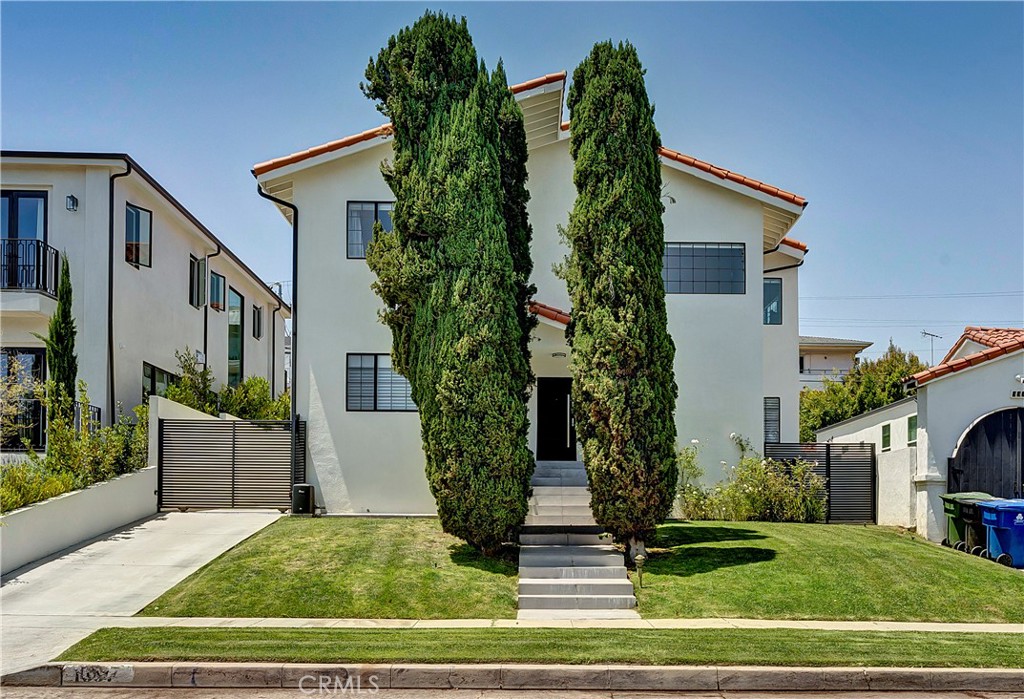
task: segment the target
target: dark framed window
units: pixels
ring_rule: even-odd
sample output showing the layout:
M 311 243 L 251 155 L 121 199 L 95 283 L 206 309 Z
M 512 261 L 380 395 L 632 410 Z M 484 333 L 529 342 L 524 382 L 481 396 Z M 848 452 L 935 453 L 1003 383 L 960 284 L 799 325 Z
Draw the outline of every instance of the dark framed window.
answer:
M 782 307 L 783 300 L 782 295 L 782 278 L 764 278 L 764 312 L 763 321 L 765 325 L 779 325 L 783 324 Z
M 48 197 L 46 191 L 3 190 L 0 195 L 0 230 L 4 239 L 23 239 L 47 241 L 47 222 L 48 218 L 47 205 Z
M 393 202 L 351 201 L 347 203 L 347 258 L 352 259 L 365 259 L 366 249 L 372 239 L 374 223 L 379 221 L 385 231 L 391 232 L 392 228 L 391 214 L 393 207 Z
M 205 257 L 199 258 L 190 254 L 189 271 L 189 304 L 197 308 L 201 308 L 206 302 L 206 261 Z
M 209 295 L 209 302 L 212 309 L 219 311 L 223 311 L 225 307 L 225 277 L 215 272 L 210 272 Z
M 417 408 L 411 397 L 411 387 L 407 379 L 393 370 L 390 354 L 348 354 L 347 359 L 346 390 L 346 406 L 349 411 L 414 412 Z
M 242 380 L 244 365 L 244 318 L 243 314 L 244 302 L 244 297 L 233 288 L 229 286 L 228 291 L 228 379 L 227 383 L 229 387 L 237 387 Z
M 41 402 L 28 390 L 32 381 L 42 383 L 46 378 L 46 351 L 42 348 L 3 347 L 0 351 L 0 374 L 5 380 L 14 379 L 26 388 L 25 394 L 16 403 L 15 409 L 5 416 L 5 422 L 10 420 L 10 430 L 6 429 L 0 444 L 5 451 L 24 451 L 26 442 L 34 449 L 40 449 L 45 443 L 45 420 Z
M 161 369 L 143 361 L 143 398 L 146 399 L 151 395 L 164 395 L 168 386 L 176 383 L 179 377 L 172 373 Z
M 917 446 L 917 415 L 912 415 L 907 417 L 908 441 L 907 446 Z
M 665 243 L 662 273 L 666 294 L 745 294 L 745 243 Z
M 259 341 L 263 336 L 263 318 L 264 310 L 262 306 L 252 305 L 252 336 Z
M 881 450 L 883 452 L 887 452 L 891 450 L 891 424 L 884 424 L 882 427 Z
M 152 212 L 127 202 L 126 207 L 125 252 L 125 260 L 136 267 L 151 267 L 152 263 L 151 255 L 152 231 Z
M 765 443 L 777 443 L 781 442 L 781 402 L 779 397 L 764 397 L 764 439 Z

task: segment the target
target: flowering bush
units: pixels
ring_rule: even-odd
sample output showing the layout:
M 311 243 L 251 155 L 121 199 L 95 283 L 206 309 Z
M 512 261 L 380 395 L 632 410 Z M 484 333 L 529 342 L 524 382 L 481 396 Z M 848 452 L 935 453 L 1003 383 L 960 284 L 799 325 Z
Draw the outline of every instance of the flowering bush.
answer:
M 813 472 L 813 464 L 803 461 L 790 463 L 761 458 L 755 455 L 743 457 L 725 482 L 712 488 L 704 488 L 699 483 L 700 468 L 695 464 L 695 451 L 686 455 L 680 454 L 680 462 L 690 462 L 696 477 L 682 482 L 679 492 L 680 512 L 685 519 L 790 522 L 816 522 L 824 520 L 826 508 L 825 479 Z

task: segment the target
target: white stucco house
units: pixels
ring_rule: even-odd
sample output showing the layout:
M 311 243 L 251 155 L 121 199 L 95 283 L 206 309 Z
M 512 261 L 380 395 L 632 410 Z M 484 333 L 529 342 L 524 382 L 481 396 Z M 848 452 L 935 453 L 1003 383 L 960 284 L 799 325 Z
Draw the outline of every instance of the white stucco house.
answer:
M 966 330 L 939 364 L 907 378 L 907 388 L 916 389 L 915 395 L 816 432 L 818 441 L 875 443 L 878 456 L 878 524 L 912 527 L 935 542 L 945 537 L 946 527 L 940 495 L 947 492 L 981 491 L 1005 498 L 1024 497 L 1022 470 L 1024 448 L 1024 329 L 971 327 Z
M 374 278 L 363 257 L 376 219 L 388 228 L 393 195 L 380 174 L 380 162 L 392 158 L 391 127 L 386 125 L 253 166 L 263 196 L 272 199 L 293 227 L 295 253 L 293 358 L 296 410 L 308 423 L 307 477 L 316 486 L 318 505 L 332 512 L 431 513 L 435 506 L 424 475 L 419 423 L 406 380 L 390 369 L 391 332 L 377 320 L 381 304 L 370 288 Z M 667 148 L 660 149 L 666 206 L 664 271 L 669 327 L 676 345 L 675 373 L 679 388 L 676 418 L 680 446 L 700 439 L 702 462 L 712 483 L 725 476 L 721 462 L 735 463 L 740 453 L 730 434 L 740 434 L 754 443 L 798 440 L 798 271 L 808 247 L 787 236 L 807 205 L 802 197 Z M 566 287 L 551 269 L 568 254 L 557 231 L 567 220 L 575 198 L 568 123 L 562 121 L 567 75 L 562 71 L 512 87 L 524 113 L 529 149 L 529 215 L 533 230 L 533 282 L 538 288 L 533 309 L 540 318 L 532 343 L 532 368 L 538 380 L 530 400 L 530 445 L 539 460 L 576 459 L 577 450 L 569 412 L 570 351 L 563 334 L 571 311 Z
M 801 388 L 816 390 L 823 388 L 823 379 L 840 380 L 854 369 L 858 361 L 858 354 L 874 343 L 864 341 L 826 337 L 801 335 L 799 339 L 799 371 Z
M 0 255 L 0 316 L 1 372 L 9 372 L 13 356 L 39 379 L 46 376 L 44 343 L 32 333 L 46 334 L 48 321 L 54 310 L 61 257 L 70 260 L 80 380 L 86 380 L 94 415 L 107 425 L 173 380 L 177 364 L 174 351 L 190 347 L 213 371 L 216 385 L 230 385 L 251 374 L 267 378 L 276 394 L 284 390 L 284 321 L 291 309 L 255 273 L 129 155 L 116 153 L 64 153 L 6 150 L 0 153 L 2 196 L 2 237 Z M 43 439 L 39 428 L 31 439 Z

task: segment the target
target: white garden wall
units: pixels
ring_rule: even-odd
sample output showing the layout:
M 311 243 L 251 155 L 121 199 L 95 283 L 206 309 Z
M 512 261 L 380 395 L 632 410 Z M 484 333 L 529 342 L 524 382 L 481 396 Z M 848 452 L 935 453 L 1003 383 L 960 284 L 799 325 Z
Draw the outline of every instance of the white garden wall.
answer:
M 11 571 L 112 530 L 155 514 L 157 510 L 157 467 L 150 466 L 142 470 L 22 508 L 0 516 L 0 570 L 5 575 Z
M 877 524 L 884 526 L 894 526 L 908 528 L 913 528 L 916 523 L 916 490 L 913 481 L 917 460 L 917 447 L 910 447 L 877 454 Z

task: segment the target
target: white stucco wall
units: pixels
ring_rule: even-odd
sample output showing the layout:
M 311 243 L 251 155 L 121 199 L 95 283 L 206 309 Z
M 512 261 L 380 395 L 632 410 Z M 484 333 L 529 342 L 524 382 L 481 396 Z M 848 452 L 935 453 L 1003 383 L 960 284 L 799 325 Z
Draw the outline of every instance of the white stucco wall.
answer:
M 763 278 L 778 278 L 782 280 L 783 301 L 781 325 L 763 325 L 764 336 L 763 355 L 763 396 L 779 396 L 781 413 L 781 442 L 799 442 L 799 395 L 800 387 L 797 356 L 793 353 L 799 342 L 799 300 L 798 267 L 764 272 Z M 764 257 L 764 267 L 769 270 L 796 264 L 794 259 L 776 252 Z
M 948 460 L 963 437 L 972 425 L 982 417 L 1002 409 L 1024 407 L 1024 399 L 1012 397 L 1012 392 L 1021 390 L 1021 385 L 1015 377 L 1024 373 L 1024 351 L 1018 351 L 958 372 L 952 373 L 926 383 L 918 388 L 919 424 L 915 482 L 917 486 L 917 531 L 936 542 L 943 538 L 945 530 L 940 494 L 947 491 Z
M 348 353 L 389 353 L 392 335 L 378 320 L 380 302 L 370 288 L 374 278 L 364 260 L 346 258 L 346 214 L 348 201 L 392 201 L 393 195 L 380 174 L 379 163 L 392 157 L 390 141 L 357 147 L 343 157 L 267 179 L 267 185 L 291 182 L 293 202 L 300 210 L 297 351 L 293 360 L 299 414 L 309 421 L 308 475 L 316 489 L 318 505 L 332 512 L 433 513 L 434 503 L 425 480 L 418 416 L 414 413 L 346 411 L 346 362 Z M 666 194 L 673 198 L 664 215 L 666 242 L 742 242 L 746 247 L 746 293 L 742 295 L 668 295 L 669 328 L 676 342 L 676 378 L 680 391 L 676 417 L 679 445 L 698 439 L 708 482 L 716 482 L 726 475 L 719 462 L 735 463 L 740 452 L 729 435 L 737 432 L 758 446 L 763 440 L 763 397 L 777 394 L 783 401 L 782 439 L 796 441 L 798 434 L 798 290 L 796 269 L 770 274 L 784 278 L 784 325 L 767 329 L 763 324 L 763 206 L 756 200 L 665 166 L 663 170 Z M 575 197 L 567 140 L 530 151 L 529 162 L 534 271 L 537 301 L 570 311 L 567 289 L 551 268 L 568 254 L 558 235 L 558 225 L 565 225 Z M 562 328 L 543 323 L 535 334 L 533 367 L 536 376 L 568 376 L 568 358 L 551 356 L 567 350 Z M 530 399 L 530 448 L 536 449 L 536 397 Z
M 189 254 L 201 257 L 216 251 L 213 242 L 137 174 L 115 181 L 114 224 L 114 336 L 115 400 L 128 414 L 142 399 L 144 361 L 168 372 L 176 372 L 175 349 L 203 347 L 204 310 L 188 304 Z M 13 162 L 5 158 L 2 174 L 2 189 L 27 189 L 48 191 L 47 242 L 70 259 L 74 297 L 73 312 L 76 320 L 79 378 L 87 382 L 90 402 L 102 408 L 104 422 L 118 419 L 108 402 L 107 316 L 109 225 L 109 175 L 125 170 L 120 162 Z M 244 375 L 257 375 L 270 379 L 273 364 L 276 392 L 284 391 L 284 321 L 281 314 L 271 314 L 276 304 L 271 294 L 233 260 L 223 254 L 210 260 L 210 269 L 220 273 L 244 296 Z M 3 347 L 43 347 L 32 331 L 44 334 L 54 301 L 36 292 L 3 292 Z M 126 201 L 152 211 L 152 267 L 135 268 L 124 260 Z M 227 312 L 208 311 L 208 361 L 218 384 L 227 382 Z M 264 306 L 264 336 L 260 341 L 252 337 L 251 310 L 253 303 Z M 32 314 L 16 312 L 20 298 L 40 301 L 45 312 Z M 64 198 L 71 193 L 79 199 L 78 211 L 68 212 Z
M 911 528 L 916 526 L 916 489 L 914 485 L 914 474 L 916 469 L 917 447 L 908 447 L 884 453 L 877 453 L 877 505 L 876 510 L 877 524 L 884 526 L 892 526 Z
M 157 467 L 151 466 L 142 470 L 16 510 L 0 516 L 0 566 L 4 575 L 22 566 L 93 538 L 107 532 L 155 514 L 157 510 Z

